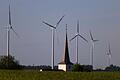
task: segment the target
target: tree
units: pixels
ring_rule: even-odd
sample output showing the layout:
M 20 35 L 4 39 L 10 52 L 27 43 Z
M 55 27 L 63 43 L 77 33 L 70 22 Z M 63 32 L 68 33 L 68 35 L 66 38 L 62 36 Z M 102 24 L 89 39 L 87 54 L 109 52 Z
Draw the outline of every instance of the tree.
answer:
M 20 69 L 22 67 L 18 64 L 20 63 L 16 60 L 15 59 L 13 56 L 1 56 L 0 63 L 0 68 L 3 69 Z
M 93 70 L 93 69 L 92 65 L 81 65 L 81 66 L 83 70 L 81 71 L 88 72 L 89 72 Z
M 105 68 L 105 71 L 120 71 L 120 67 L 112 64 L 112 65 L 109 66 Z
M 84 69 L 79 65 L 81 64 L 74 64 L 72 67 L 72 71 L 82 71 Z
M 85 72 L 89 72 L 93 70 L 93 67 L 90 65 L 86 65 L 74 64 L 72 68 L 72 71 L 78 71 Z

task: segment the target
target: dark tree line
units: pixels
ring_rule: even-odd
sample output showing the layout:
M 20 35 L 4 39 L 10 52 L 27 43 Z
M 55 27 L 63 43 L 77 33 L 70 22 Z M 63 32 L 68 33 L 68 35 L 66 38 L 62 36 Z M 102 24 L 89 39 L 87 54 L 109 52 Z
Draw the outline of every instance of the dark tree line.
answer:
M 34 65 L 30 66 L 29 64 L 29 66 L 21 65 L 20 66 L 19 61 L 18 61 L 13 57 L 15 56 L 0 56 L 0 69 L 23 69 L 36 70 L 40 70 L 41 69 L 45 71 L 52 71 L 51 66 L 47 65 L 49 66 L 45 65 L 42 65 L 38 66 L 40 65 L 36 66 Z M 90 65 L 86 65 L 74 64 L 72 68 L 72 71 L 89 72 L 94 70 L 92 69 L 94 68 Z M 111 65 L 107 67 L 103 70 L 104 69 L 97 69 L 93 71 L 96 71 L 120 71 L 120 67 L 115 65 Z M 54 68 L 54 71 L 58 71 L 58 67 L 56 65 Z
M 0 56 L 0 69 L 23 69 L 36 70 L 40 70 L 40 69 L 48 71 L 49 70 L 50 71 L 51 70 L 51 66 L 42 65 L 38 66 L 33 66 L 35 65 L 31 66 L 30 65 L 28 66 L 24 65 L 20 65 L 18 60 L 15 59 L 14 56 L 8 55 L 10 56 Z
M 89 72 L 93 70 L 93 67 L 90 65 L 86 65 L 74 64 L 72 68 L 72 71 L 76 71 L 80 72 L 78 71 L 83 72 Z
M 16 60 L 15 59 L 13 56 L 0 56 L 0 69 L 21 69 L 21 67 L 18 61 Z
M 115 65 L 111 65 L 107 67 L 106 66 L 105 71 L 120 71 L 120 67 Z
M 31 70 L 40 70 L 41 69 L 47 71 L 51 71 L 52 70 L 51 66 L 44 65 L 40 65 L 39 67 L 39 65 L 37 66 L 31 65 L 33 66 L 29 65 L 27 66 L 23 65 L 22 68 L 22 69 Z
M 83 72 L 97 71 L 112 71 L 110 72 L 116 71 L 120 71 L 120 67 L 112 64 L 109 66 L 108 66 L 104 69 L 99 69 L 93 70 L 93 69 L 92 65 L 86 65 L 74 64 L 72 70 L 72 71 L 76 71 L 80 72 L 78 71 Z

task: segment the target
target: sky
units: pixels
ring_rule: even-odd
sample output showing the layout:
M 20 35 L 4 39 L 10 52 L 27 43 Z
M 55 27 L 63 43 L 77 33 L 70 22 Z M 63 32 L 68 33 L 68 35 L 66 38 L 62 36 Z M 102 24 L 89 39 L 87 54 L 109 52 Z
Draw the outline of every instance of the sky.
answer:
M 94 56 L 94 64 L 96 68 L 100 68 L 104 67 L 108 65 L 108 56 L 106 55 L 107 51 L 108 42 L 110 43 L 111 47 L 112 56 L 111 63 L 117 65 L 119 65 L 120 63 L 119 59 L 120 55 L 120 35 L 119 37 L 120 31 L 120 4 L 119 6 L 120 0 L 10 0 L 12 1 L 6 0 L 0 0 L 0 55 L 6 55 L 7 51 L 7 36 L 5 27 L 8 26 L 8 6 L 10 2 L 11 8 L 12 24 L 17 33 L 19 34 L 20 38 L 18 38 L 11 30 L 11 38 L 10 49 L 11 55 L 15 56 L 16 59 L 19 60 L 20 64 L 29 65 L 51 65 L 51 54 L 52 50 L 51 45 L 52 47 L 51 38 L 51 28 L 50 28 L 42 23 L 42 19 L 48 22 L 54 26 L 57 22 L 61 17 L 61 16 L 65 15 L 65 16 L 56 30 L 55 39 L 55 65 L 57 65 L 61 60 L 62 56 L 64 52 L 65 32 L 65 25 L 68 24 L 68 38 L 69 40 L 76 35 L 76 28 L 77 20 L 81 21 L 80 22 L 80 34 L 86 38 L 89 42 L 90 43 L 87 43 L 79 37 L 79 63 L 82 64 L 90 64 L 90 45 L 91 45 L 90 41 L 89 30 L 91 30 L 94 38 L 100 40 L 100 41 L 95 43 Z M 71 62 L 75 63 L 76 49 L 76 40 L 72 40 L 74 41 L 69 42 L 69 53 Z

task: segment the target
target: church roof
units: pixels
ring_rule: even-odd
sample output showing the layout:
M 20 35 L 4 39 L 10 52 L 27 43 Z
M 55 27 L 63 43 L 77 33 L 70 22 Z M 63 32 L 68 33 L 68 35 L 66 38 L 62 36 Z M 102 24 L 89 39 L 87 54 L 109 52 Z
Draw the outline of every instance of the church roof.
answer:
M 66 33 L 66 37 L 64 49 L 64 55 L 63 53 L 62 61 L 58 64 L 74 64 L 70 62 L 69 51 L 68 45 L 67 32 Z

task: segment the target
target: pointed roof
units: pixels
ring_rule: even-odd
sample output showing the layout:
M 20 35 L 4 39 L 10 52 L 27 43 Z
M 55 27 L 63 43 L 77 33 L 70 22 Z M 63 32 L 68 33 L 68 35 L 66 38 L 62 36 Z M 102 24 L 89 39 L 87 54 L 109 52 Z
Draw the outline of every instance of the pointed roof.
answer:
M 69 53 L 68 45 L 67 32 L 67 24 L 66 27 L 66 38 L 64 48 L 64 52 L 62 60 L 59 64 L 74 64 L 70 62 Z

